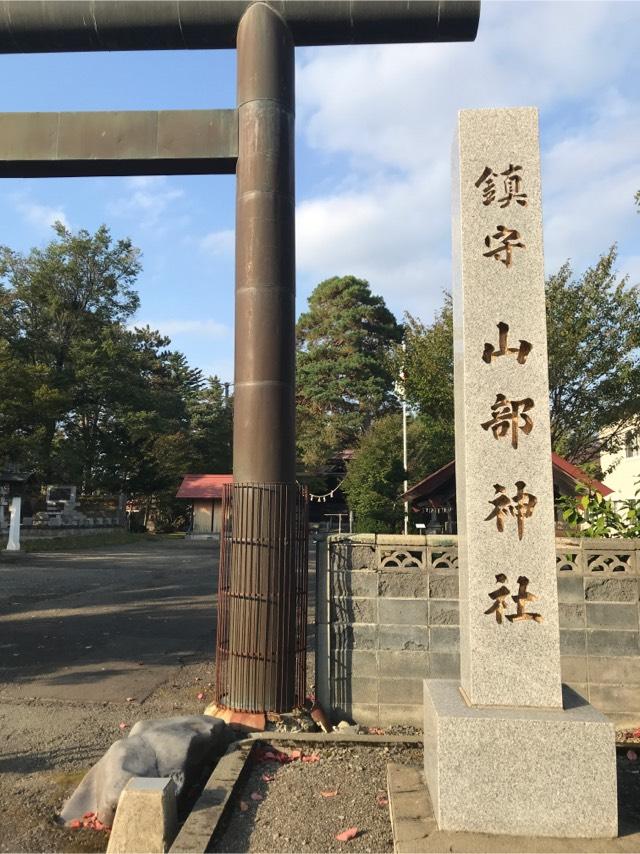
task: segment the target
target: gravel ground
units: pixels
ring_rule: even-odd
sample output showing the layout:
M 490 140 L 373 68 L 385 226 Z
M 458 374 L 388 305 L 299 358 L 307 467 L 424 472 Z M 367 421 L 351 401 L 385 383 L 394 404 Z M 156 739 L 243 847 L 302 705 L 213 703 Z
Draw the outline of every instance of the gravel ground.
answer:
M 151 542 L 63 554 L 19 555 L 9 561 L 0 553 L 0 852 L 105 851 L 107 838 L 101 832 L 67 830 L 56 824 L 55 816 L 84 774 L 122 734 L 121 721 L 130 727 L 137 720 L 203 712 L 211 697 L 209 686 L 214 677 L 215 604 L 214 597 L 217 556 L 207 544 L 166 541 Z
M 270 761 L 256 761 L 241 787 L 220 833 L 209 850 L 215 852 L 335 852 L 347 850 L 354 852 L 393 852 L 393 844 L 388 805 L 377 806 L 378 795 L 386 798 L 386 763 L 390 761 L 412 764 L 422 764 L 422 749 L 400 745 L 373 748 L 367 745 L 319 747 L 303 745 L 303 755 L 317 754 L 319 761 L 305 762 L 298 759 L 287 764 Z M 358 835 L 347 843 L 335 840 L 336 834 L 352 827 L 358 828 Z M 302 745 L 289 745 L 286 749 L 278 741 L 277 748 L 291 752 Z M 262 775 L 273 776 L 273 781 L 265 782 Z M 335 792 L 335 796 L 323 797 L 322 792 Z M 256 792 L 263 800 L 251 799 Z
M 22 703 L 0 703 L 0 852 L 98 852 L 106 850 L 107 838 L 105 834 L 88 830 L 71 830 L 58 826 L 56 814 L 87 771 L 122 734 L 118 724 L 124 722 L 131 726 L 136 720 L 204 712 L 209 682 L 213 680 L 213 664 L 200 664 L 183 666 L 170 682 L 159 687 L 143 705 L 135 703 L 76 704 L 39 700 L 26 701 Z M 196 700 L 196 694 L 204 690 L 206 698 L 201 702 Z
M 88 770 L 123 733 L 118 724 L 133 725 L 137 720 L 201 713 L 212 699 L 216 615 L 217 551 L 208 542 L 152 541 L 116 547 L 79 550 L 69 553 L 6 556 L 0 552 L 0 852 L 94 852 L 106 850 L 106 835 L 88 830 L 67 830 L 56 824 L 56 814 Z M 308 673 L 312 684 L 313 660 L 310 654 Z

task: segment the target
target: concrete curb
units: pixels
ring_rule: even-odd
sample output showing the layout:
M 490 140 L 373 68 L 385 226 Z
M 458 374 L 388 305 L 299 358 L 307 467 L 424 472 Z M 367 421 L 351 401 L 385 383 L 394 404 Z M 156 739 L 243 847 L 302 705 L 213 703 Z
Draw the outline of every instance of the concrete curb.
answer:
M 217 764 L 198 799 L 169 850 L 173 854 L 204 854 L 223 815 L 257 743 L 249 738 L 244 740 L 232 743 Z
M 424 842 L 430 834 L 437 830 L 437 825 L 423 776 L 420 768 L 393 763 L 387 763 L 387 780 L 390 816 L 395 854 L 418 854 L 425 849 Z
M 271 741 L 286 741 L 333 744 L 340 743 L 348 743 L 391 744 L 424 744 L 424 735 L 391 735 L 357 734 L 334 732 L 330 733 L 286 732 L 253 732 L 248 734 L 248 740 Z

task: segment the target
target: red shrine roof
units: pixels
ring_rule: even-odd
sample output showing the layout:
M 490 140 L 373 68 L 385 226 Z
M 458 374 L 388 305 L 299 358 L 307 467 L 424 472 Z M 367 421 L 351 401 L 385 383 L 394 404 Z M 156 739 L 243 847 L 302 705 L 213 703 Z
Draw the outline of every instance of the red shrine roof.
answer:
M 603 483 L 594 478 L 589 477 L 585 472 L 556 453 L 552 451 L 552 463 L 554 467 L 565 473 L 568 477 L 577 482 L 579 481 L 593 490 L 601 493 L 603 497 L 610 495 L 614 490 L 610 488 Z
M 450 481 L 455 480 L 455 459 L 409 488 L 404 494 L 400 496 L 400 500 L 411 501 L 428 498 L 432 495 L 436 494 Z M 560 474 L 574 484 L 579 482 L 600 493 L 605 497 L 611 494 L 613 490 L 601 482 L 588 476 L 585 472 L 556 453 L 551 452 L 554 480 Z
M 230 474 L 189 474 L 184 476 L 183 480 L 176 494 L 176 498 L 187 498 L 191 499 L 196 498 L 207 499 L 222 498 L 223 490 L 223 485 L 233 483 L 233 476 Z

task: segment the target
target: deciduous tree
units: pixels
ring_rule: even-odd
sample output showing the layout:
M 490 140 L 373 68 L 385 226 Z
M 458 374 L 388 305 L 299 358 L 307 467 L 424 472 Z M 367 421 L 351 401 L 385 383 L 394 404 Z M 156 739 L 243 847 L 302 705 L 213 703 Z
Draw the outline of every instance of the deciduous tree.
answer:
M 546 281 L 551 428 L 552 445 L 555 451 L 575 463 L 585 463 L 603 451 L 619 447 L 629 423 L 638 422 L 640 408 L 640 289 L 615 272 L 616 250 L 615 245 L 577 278 L 568 262 Z M 397 362 L 405 361 L 407 396 L 452 459 L 454 454 L 453 377 L 453 339 L 451 298 L 446 294 L 444 307 L 429 327 L 409 315 L 406 324 L 407 355 L 396 353 Z M 435 459 L 425 475 L 438 467 Z

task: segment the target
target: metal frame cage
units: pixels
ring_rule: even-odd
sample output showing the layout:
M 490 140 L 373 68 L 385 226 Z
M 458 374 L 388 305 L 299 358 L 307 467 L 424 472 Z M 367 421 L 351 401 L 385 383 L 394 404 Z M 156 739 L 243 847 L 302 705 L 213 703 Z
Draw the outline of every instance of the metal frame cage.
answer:
M 245 712 L 288 711 L 304 703 L 306 689 L 307 604 L 308 600 L 308 488 L 299 485 L 242 483 L 224 485 L 218 601 L 215 693 L 218 706 Z

